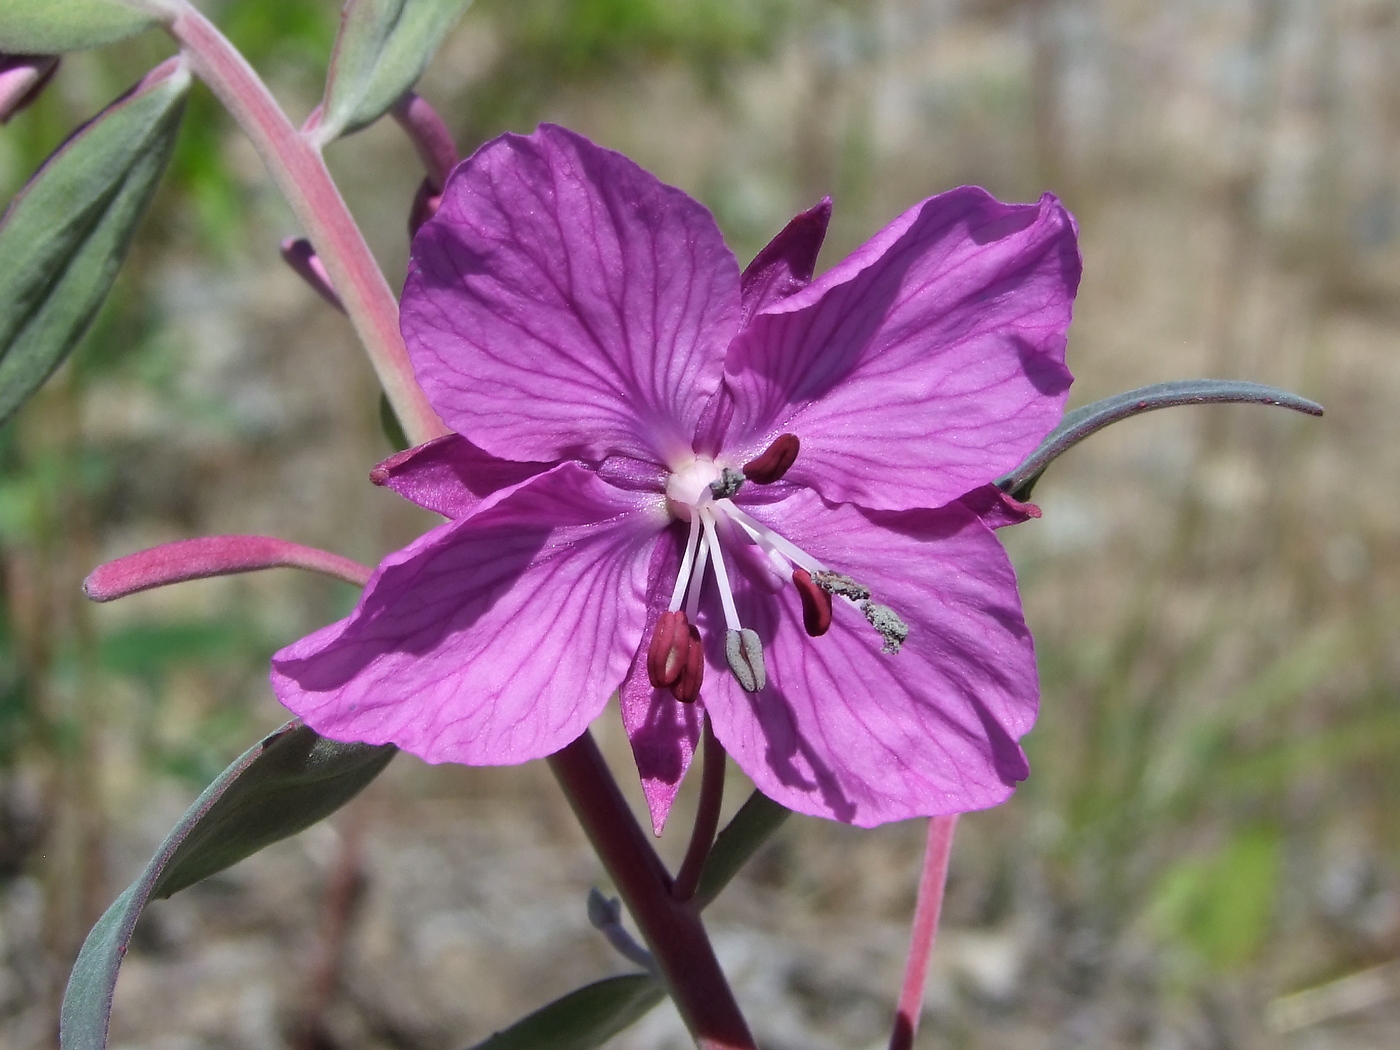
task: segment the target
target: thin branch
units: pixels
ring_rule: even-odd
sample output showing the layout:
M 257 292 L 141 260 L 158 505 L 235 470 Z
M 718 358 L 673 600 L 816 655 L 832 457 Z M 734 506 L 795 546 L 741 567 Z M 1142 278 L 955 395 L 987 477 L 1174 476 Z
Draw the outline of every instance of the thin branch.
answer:
M 891 1050 L 911 1050 L 919 1023 L 929 963 L 938 927 L 954 833 L 958 817 L 954 815 L 930 817 L 926 849 L 903 984 L 889 1046 Z
M 307 234 L 367 352 L 383 388 L 410 439 L 416 444 L 447 432 L 415 380 L 398 324 L 398 307 L 394 295 L 332 179 L 318 150 L 297 131 L 250 65 L 215 26 L 184 0 L 166 27 L 188 57 L 193 71 L 214 93 L 250 139 Z
M 697 911 L 691 904 L 677 901 L 671 895 L 671 878 L 627 804 L 590 733 L 585 734 L 549 759 L 551 767 L 584 830 L 651 949 L 669 991 L 685 1023 L 702 1050 L 756 1050 L 754 1042 L 716 958 Z

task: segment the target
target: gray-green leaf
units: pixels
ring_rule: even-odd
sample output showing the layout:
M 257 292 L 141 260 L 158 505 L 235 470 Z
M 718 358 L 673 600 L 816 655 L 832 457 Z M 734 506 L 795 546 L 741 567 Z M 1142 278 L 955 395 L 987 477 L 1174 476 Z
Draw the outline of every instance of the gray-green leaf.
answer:
M 243 859 L 270 844 L 313 825 L 345 804 L 381 772 L 397 751 L 392 745 L 345 744 L 326 740 L 295 721 L 284 726 L 240 757 L 209 786 L 175 827 L 137 880 L 115 901 L 90 932 L 73 968 L 60 1012 L 61 1050 L 102 1050 L 106 1043 L 113 991 L 122 958 L 142 910 L 152 897 L 164 898 Z
M 137 9 L 115 0 L 0 0 L 0 53 L 17 54 L 56 54 L 107 44 L 136 34 L 155 24 L 159 19 L 149 11 Z
M 578 989 L 530 1014 L 475 1046 L 472 1050 L 592 1050 L 639 1019 L 665 997 L 665 989 L 658 980 L 648 974 L 628 974 L 598 981 Z
M 49 158 L 0 217 L 0 383 L 0 423 L 4 422 L 57 368 L 88 327 L 107 294 L 173 150 L 190 81 L 189 72 L 177 57 L 152 70 L 138 85 L 83 126 Z
M 411 89 L 470 0 L 347 0 L 341 16 L 341 25 L 330 62 L 320 118 L 312 134 L 321 146 L 376 121 Z
M 1197 404 L 1246 403 L 1280 406 L 1314 416 L 1323 415 L 1323 406 L 1291 392 L 1257 383 L 1237 380 L 1196 379 L 1159 383 L 1118 394 L 1068 412 L 1062 421 L 1016 469 L 995 482 L 1001 489 L 1020 501 L 1028 499 L 1036 482 L 1052 461 L 1086 437 L 1111 424 L 1141 413 L 1169 407 Z

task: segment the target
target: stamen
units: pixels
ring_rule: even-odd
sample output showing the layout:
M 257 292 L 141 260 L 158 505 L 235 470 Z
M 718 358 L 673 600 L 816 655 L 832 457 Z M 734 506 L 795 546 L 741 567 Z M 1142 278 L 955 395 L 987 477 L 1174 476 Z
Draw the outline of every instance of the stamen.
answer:
M 703 518 L 704 536 L 710 551 L 714 567 L 714 573 L 727 625 L 730 631 L 740 630 L 739 619 L 722 554 L 721 547 L 714 516 L 710 508 L 704 508 L 699 512 Z
M 736 505 L 729 501 L 725 501 L 717 505 L 731 518 L 744 527 L 747 532 L 760 542 L 770 544 L 792 562 L 806 569 L 815 576 L 824 571 L 822 563 L 781 535 L 759 522 Z
M 667 610 L 660 615 L 656 623 L 647 654 L 647 665 L 648 677 L 653 687 L 664 688 L 672 686 L 680 679 L 687 659 L 690 627 L 684 612 Z
M 745 480 L 744 474 L 726 466 L 721 473 L 721 477 L 709 485 L 709 490 L 713 499 L 717 500 L 731 497 L 739 491 Z
M 766 485 L 777 481 L 790 469 L 797 457 L 801 443 L 795 434 L 786 433 L 777 437 L 763 453 L 746 463 L 742 468 L 743 476 L 757 484 Z
M 752 629 L 730 629 L 726 635 L 726 659 L 733 674 L 743 689 L 750 693 L 757 693 L 766 686 L 766 670 L 761 643 L 757 634 Z
M 678 679 L 671 687 L 671 693 L 676 700 L 685 703 L 692 703 L 698 698 L 703 678 L 704 664 L 703 645 L 697 628 L 691 624 L 687 631 L 687 646 L 683 668 Z
M 691 568 L 694 562 L 699 535 L 699 523 L 696 516 L 692 515 L 690 522 L 687 543 L 668 609 L 673 612 L 680 608 L 690 576 Z
M 890 607 L 867 601 L 860 605 L 867 620 L 883 638 L 882 652 L 889 654 L 897 653 L 908 636 L 910 628 Z
M 710 548 L 707 542 L 699 542 L 694 569 L 691 575 L 686 603 L 686 616 L 693 623 L 698 617 L 699 604 L 703 578 L 709 561 Z
M 827 570 L 813 571 L 813 579 L 817 586 L 828 593 L 846 598 L 854 602 L 867 601 L 871 595 L 870 589 L 847 575 Z
M 797 568 L 792 571 L 792 581 L 798 589 L 802 604 L 804 628 L 809 636 L 818 637 L 825 634 L 830 627 L 833 613 L 831 594 L 815 583 L 811 575 L 805 569 Z

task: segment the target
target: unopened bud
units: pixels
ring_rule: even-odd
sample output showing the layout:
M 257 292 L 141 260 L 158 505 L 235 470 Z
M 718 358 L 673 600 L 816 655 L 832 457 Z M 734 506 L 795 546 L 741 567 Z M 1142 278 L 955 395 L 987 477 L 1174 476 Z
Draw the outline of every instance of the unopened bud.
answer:
M 766 686 L 766 670 L 761 643 L 755 631 L 745 628 L 727 631 L 725 650 L 729 667 L 743 689 L 750 693 L 757 693 Z

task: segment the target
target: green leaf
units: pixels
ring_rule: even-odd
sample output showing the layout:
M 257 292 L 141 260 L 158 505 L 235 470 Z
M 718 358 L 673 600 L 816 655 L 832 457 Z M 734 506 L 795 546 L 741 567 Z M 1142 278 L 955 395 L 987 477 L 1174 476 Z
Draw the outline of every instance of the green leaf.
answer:
M 756 789 L 717 837 L 703 867 L 696 894 L 699 907 L 707 907 L 772 834 L 777 831 L 792 813 Z
M 343 135 L 359 130 L 385 114 L 416 82 L 448 32 L 471 0 L 347 0 L 341 16 L 341 24 L 330 62 L 320 118 L 312 134 L 322 146 Z
M 80 129 L 49 158 L 0 217 L 0 383 L 0 423 L 4 422 L 57 368 L 89 326 L 109 290 L 174 147 L 191 76 L 181 60 L 175 57 L 149 73 L 141 82 Z
M 0 53 L 17 54 L 59 54 L 114 42 L 136 34 L 156 24 L 158 20 L 152 13 L 136 9 L 116 0 L 0 0 Z
M 1227 403 L 1249 403 L 1281 406 L 1315 416 L 1323 415 L 1323 408 L 1315 402 L 1281 389 L 1245 381 L 1198 379 L 1155 384 L 1118 394 L 1072 411 L 1015 470 L 995 482 L 1000 488 L 1017 499 L 1027 499 L 1035 483 L 1053 460 L 1090 435 L 1111 424 L 1144 412 L 1181 405 Z
M 194 803 L 135 882 L 110 907 L 86 938 L 71 975 L 60 1012 L 61 1050 L 100 1050 L 105 1047 L 113 993 L 120 963 L 142 910 L 152 897 L 165 898 L 322 819 L 344 805 L 380 773 L 397 751 L 392 745 L 345 744 L 328 741 L 294 721 L 282 727 L 236 760 Z
M 664 986 L 649 974 L 629 974 L 610 978 L 587 985 L 545 1006 L 475 1046 L 472 1050 L 592 1050 L 642 1017 L 665 997 Z

